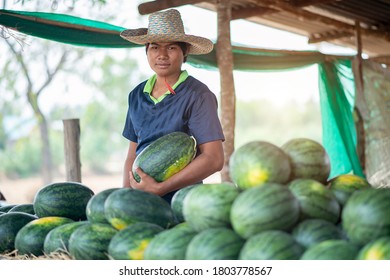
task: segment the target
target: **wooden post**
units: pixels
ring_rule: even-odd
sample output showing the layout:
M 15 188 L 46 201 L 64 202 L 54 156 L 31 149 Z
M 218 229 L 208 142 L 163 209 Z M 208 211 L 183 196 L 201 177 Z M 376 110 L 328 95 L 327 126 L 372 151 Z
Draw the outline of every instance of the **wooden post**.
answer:
M 65 157 L 66 177 L 67 181 L 80 182 L 81 184 L 81 171 L 80 152 L 79 154 L 80 146 L 80 130 L 79 119 L 69 119 L 63 120 L 64 130 L 64 149 Z
M 234 150 L 235 122 L 235 111 L 236 103 L 233 73 L 233 57 L 230 34 L 231 8 L 231 2 L 228 0 L 217 0 L 218 33 L 218 37 L 216 47 L 216 55 L 220 74 L 221 94 L 221 121 L 225 136 L 224 151 L 225 160 L 223 169 L 221 173 L 221 177 L 222 181 L 231 181 L 229 173 L 229 160 Z
M 356 20 L 355 24 L 356 32 L 356 46 L 357 52 L 354 63 L 354 72 L 356 88 L 355 109 L 355 115 L 356 119 L 355 122 L 357 134 L 357 152 L 361 166 L 364 174 L 365 172 L 365 135 L 364 122 L 368 117 L 368 112 L 367 105 L 365 100 L 364 91 L 363 69 L 362 46 L 361 31 L 360 22 Z

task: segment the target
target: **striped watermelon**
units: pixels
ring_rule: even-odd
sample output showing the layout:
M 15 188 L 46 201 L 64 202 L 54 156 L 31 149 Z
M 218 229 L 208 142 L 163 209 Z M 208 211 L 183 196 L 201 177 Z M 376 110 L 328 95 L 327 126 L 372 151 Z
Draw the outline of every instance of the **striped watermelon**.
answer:
M 127 188 L 122 188 L 111 193 L 107 198 L 104 204 L 104 210 L 106 218 L 113 227 L 119 230 L 123 229 L 129 225 L 136 222 L 147 222 L 156 224 L 164 228 L 172 227 L 176 221 L 172 210 L 169 203 L 159 196 L 151 193 L 135 189 Z
M 42 217 L 34 220 L 28 223 L 20 229 L 15 238 L 15 249 L 17 249 L 19 254 L 23 254 L 39 256 L 44 254 L 44 242 L 47 235 L 51 230 L 59 226 L 64 224 L 74 222 L 71 219 L 63 217 Z
M 314 218 L 326 220 L 335 224 L 339 221 L 341 211 L 341 207 L 334 196 L 332 192 L 319 182 L 315 180 L 311 179 L 296 179 L 289 183 L 289 188 L 299 202 L 301 211 L 301 220 L 304 219 Z
M 19 204 L 11 208 L 8 212 L 21 212 L 29 214 L 35 215 L 35 213 L 34 208 L 32 203 L 28 203 L 24 204 Z
M 7 213 L 0 215 L 0 254 L 7 252 L 13 251 L 15 248 L 14 241 L 15 243 L 15 238 L 20 229 L 30 222 L 36 219 L 36 216 L 29 214 L 21 212 L 13 212 Z
M 192 238 L 197 234 L 186 222 L 179 224 L 172 228 L 157 234 L 150 242 L 145 251 L 144 256 L 144 260 L 185 260 L 185 256 L 188 244 L 192 241 Z
M 328 221 L 319 219 L 308 219 L 304 220 L 294 227 L 292 231 L 293 236 L 299 244 L 306 248 L 310 247 L 320 242 L 325 240 L 336 239 L 344 239 L 344 234 L 342 230 L 334 224 Z
M 176 191 L 172 198 L 171 203 L 171 207 L 174 213 L 177 223 L 181 223 L 185 221 L 184 219 L 183 210 L 183 202 L 185 198 L 189 191 L 195 187 L 199 186 L 202 184 L 197 184 L 195 185 L 191 185 L 183 188 Z
M 108 247 L 110 242 L 112 238 L 118 231 L 108 224 L 100 223 L 86 223 L 75 230 L 70 236 L 68 246 L 70 255 L 77 260 L 105 260 L 109 259 L 108 252 Z
M 86 220 L 86 206 L 89 200 L 94 194 L 94 193 L 91 189 L 84 185 L 76 182 L 59 182 L 47 185 L 40 189 L 36 194 L 33 201 L 35 214 L 39 217 L 56 216 L 69 218 L 75 221 L 80 220 Z
M 86 216 L 88 220 L 88 221 L 92 222 L 103 223 L 109 223 L 106 218 L 105 215 L 105 211 L 104 204 L 107 198 L 110 194 L 116 190 L 118 190 L 121 188 L 110 188 L 105 190 L 104 190 L 92 196 L 92 197 L 88 202 L 86 206 Z
M 326 183 L 330 173 L 330 162 L 329 157 L 326 151 L 323 146 L 319 143 L 311 139 L 303 138 L 295 138 L 290 140 L 281 146 L 281 149 L 289 156 L 291 164 L 291 174 L 290 181 L 295 179 L 302 178 L 313 179 L 320 182 L 324 184 Z
M 230 171 L 230 176 L 233 182 L 241 189 L 246 189 L 261 185 L 265 183 L 271 182 L 284 184 L 288 181 L 291 172 L 291 168 L 288 156 L 278 147 L 271 143 L 264 141 L 254 141 L 246 144 L 235 150 L 231 156 L 229 161 Z
M 260 232 L 268 230 L 287 230 L 292 228 L 298 221 L 300 212 L 299 203 L 290 190 L 286 186 L 275 183 L 268 183 L 260 187 L 251 188 L 241 192 L 232 204 L 230 220 L 233 228 L 241 237 L 245 238 L 245 239 Z
M 116 233 L 112 238 L 109 244 L 108 249 L 108 253 L 111 258 L 117 260 L 144 260 L 144 252 L 148 245 L 155 235 L 163 231 L 163 228 L 155 224 L 144 222 L 138 222 L 132 224 Z
M 139 153 L 134 162 L 132 168 L 132 172 L 135 180 L 139 182 L 140 178 L 136 171 L 139 166 L 146 174 L 152 177 L 158 182 L 164 181 L 180 171 L 192 161 L 196 154 L 196 142 L 195 138 L 183 132 L 173 132 L 157 139 Z
M 359 190 L 354 192 L 347 201 L 342 214 L 342 226 L 348 238 L 353 242 L 359 245 L 363 245 L 377 238 L 385 236 L 390 236 L 390 209 L 389 205 L 390 197 L 390 189 L 386 188 L 381 188 L 377 189 L 373 188 Z
M 346 202 L 353 192 L 360 189 L 367 188 L 371 187 L 367 180 L 359 176 L 352 174 L 343 174 L 336 177 L 329 181 L 329 187 L 332 192 L 341 206 L 344 206 Z
M 194 236 L 188 245 L 186 252 L 186 260 L 232 260 L 237 259 L 240 251 L 244 243 L 244 241 L 237 233 L 230 229 L 226 228 L 210 228 L 200 232 Z
M 357 256 L 357 259 L 362 260 L 390 260 L 390 236 L 385 236 L 380 238 L 373 240 L 365 245 L 360 250 Z
M 89 222 L 85 221 L 77 221 L 75 222 L 67 223 L 54 228 L 46 235 L 43 246 L 44 252 L 45 254 L 49 254 L 55 252 L 63 252 L 67 253 L 69 250 L 68 243 L 69 245 L 69 239 L 72 233 L 79 227 Z
M 183 213 L 186 222 L 197 231 L 199 231 L 213 227 L 217 227 L 230 226 L 230 210 L 233 202 L 239 193 L 239 189 L 234 184 L 228 183 L 221 183 L 217 184 L 203 184 L 191 190 L 187 195 L 183 203 Z
M 301 257 L 302 260 L 354 260 L 357 255 L 359 250 L 356 245 L 346 240 L 325 240 L 310 247 L 305 251 Z
M 240 252 L 239 259 L 244 260 L 294 260 L 299 259 L 304 250 L 304 249 L 291 235 L 286 232 L 278 230 L 268 230 L 270 231 L 265 231 L 252 236 L 246 241 L 241 251 Z

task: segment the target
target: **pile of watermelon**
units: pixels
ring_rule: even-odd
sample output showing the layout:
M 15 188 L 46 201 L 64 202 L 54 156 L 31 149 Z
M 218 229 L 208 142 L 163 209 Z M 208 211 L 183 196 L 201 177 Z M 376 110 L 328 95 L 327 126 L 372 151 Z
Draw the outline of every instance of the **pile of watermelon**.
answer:
M 265 141 L 251 142 L 236 150 L 231 157 L 230 166 L 231 182 L 191 185 L 177 191 L 170 204 L 157 195 L 129 188 L 110 188 L 95 194 L 92 190 L 83 184 L 72 182 L 59 182 L 42 187 L 37 193 L 32 204 L 0 206 L 0 254 L 15 252 L 20 255 L 40 256 L 55 253 L 67 254 L 70 258 L 80 260 L 228 260 L 340 260 L 363 259 L 390 259 L 390 189 L 373 187 L 364 178 L 351 174 L 345 174 L 329 179 L 330 165 L 327 153 L 319 143 L 309 139 L 299 138 L 290 141 L 280 147 Z

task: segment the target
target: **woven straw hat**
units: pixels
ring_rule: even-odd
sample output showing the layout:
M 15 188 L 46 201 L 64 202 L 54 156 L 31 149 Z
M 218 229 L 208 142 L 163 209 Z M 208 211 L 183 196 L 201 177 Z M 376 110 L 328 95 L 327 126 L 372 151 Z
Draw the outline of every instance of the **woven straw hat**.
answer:
M 202 37 L 185 34 L 182 20 L 179 11 L 174 9 L 154 13 L 149 16 L 149 23 L 148 28 L 131 29 L 127 29 L 121 32 L 120 36 L 129 41 L 138 44 L 165 42 L 185 42 L 190 45 L 189 54 L 205 54 L 211 52 L 213 48 L 213 44 L 211 40 Z

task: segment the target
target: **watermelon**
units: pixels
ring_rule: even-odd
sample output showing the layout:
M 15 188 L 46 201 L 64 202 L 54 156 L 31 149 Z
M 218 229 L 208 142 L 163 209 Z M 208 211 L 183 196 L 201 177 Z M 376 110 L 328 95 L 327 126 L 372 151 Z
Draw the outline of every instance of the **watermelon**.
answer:
M 325 240 L 310 247 L 302 254 L 301 259 L 304 260 L 354 260 L 359 252 L 359 248 L 354 244 L 346 240 Z
M 360 190 L 354 192 L 347 201 L 342 212 L 342 227 L 348 238 L 353 242 L 359 245 L 364 245 L 373 240 L 383 236 L 390 236 L 390 209 L 389 205 L 390 197 L 390 189 L 384 188 L 374 189 L 376 188 L 368 188 Z
M 27 203 L 25 204 L 20 204 L 15 206 L 11 208 L 8 212 L 22 212 L 30 214 L 35 215 L 35 213 L 34 208 L 32 203 Z
M 0 216 L 0 254 L 6 252 L 13 251 L 15 248 L 14 244 L 16 236 L 20 229 L 28 223 L 36 219 L 36 217 L 30 214 L 25 213 L 21 212 L 13 212 L 9 213 L 6 213 Z
M 35 214 L 39 217 L 55 216 L 68 218 L 76 221 L 79 220 L 86 220 L 86 205 L 94 193 L 91 189 L 84 185 L 74 182 L 60 182 L 47 185 L 40 189 L 36 194 L 33 201 Z
M 324 184 L 326 183 L 330 173 L 330 162 L 329 157 L 326 151 L 323 146 L 319 143 L 311 139 L 303 138 L 295 138 L 288 141 L 280 147 L 289 156 L 291 164 L 291 174 L 290 181 L 300 178 L 313 179 L 320 182 Z
M 123 229 L 129 225 L 136 222 L 148 222 L 156 224 L 164 228 L 172 227 L 176 221 L 172 210 L 169 203 L 159 196 L 151 193 L 135 189 L 128 188 L 124 188 L 115 191 L 108 196 L 104 205 L 104 209 L 106 218 L 113 227 L 119 230 Z
M 10 204 L 2 206 L 1 205 L 0 210 L 1 212 L 5 212 L 6 213 L 11 209 L 16 206 L 18 205 L 16 204 Z
M 108 251 L 109 255 L 112 259 L 119 260 L 144 260 L 144 252 L 148 245 L 155 235 L 163 231 L 164 229 L 158 225 L 146 222 L 137 222 L 130 225 L 124 229 L 116 233 L 112 238 L 109 244 Z
M 301 220 L 305 219 L 314 218 L 326 220 L 332 223 L 336 224 L 339 220 L 341 211 L 341 207 L 334 196 L 332 192 L 328 189 L 321 183 L 315 180 L 311 179 L 296 179 L 290 182 L 288 186 L 291 191 L 299 202 L 301 211 Z
M 77 221 L 75 222 L 67 223 L 54 228 L 46 236 L 44 242 L 44 246 L 43 246 L 45 254 L 49 254 L 55 252 L 63 252 L 67 253 L 69 250 L 68 246 L 69 242 L 69 239 L 71 235 L 76 229 L 85 224 L 89 222 L 85 221 Z
M 215 227 L 230 227 L 230 210 L 233 202 L 240 192 L 239 190 L 234 184 L 225 182 L 227 183 L 205 184 L 201 185 L 191 190 L 187 195 L 183 203 L 183 213 L 186 222 L 197 231 L 201 231 L 208 228 Z
M 72 257 L 77 260 L 109 260 L 108 251 L 108 247 L 110 242 L 112 238 L 118 231 L 110 225 L 102 223 L 87 223 L 79 227 L 71 234 L 68 242 L 68 246 L 69 252 Z
M 86 206 L 86 216 L 88 220 L 88 221 L 92 222 L 103 223 L 108 223 L 108 222 L 105 216 L 104 205 L 105 201 L 110 194 L 116 190 L 121 189 L 119 188 L 111 188 L 104 190 L 92 196 L 92 197 L 88 202 Z
M 271 182 L 283 184 L 287 182 L 290 176 L 291 168 L 288 156 L 280 148 L 273 144 L 265 141 L 253 141 L 242 146 L 234 151 L 229 160 L 230 176 L 233 182 L 241 189 L 246 189 L 261 185 L 265 183 Z
M 23 254 L 39 256 L 44 254 L 44 242 L 47 235 L 51 230 L 59 226 L 64 224 L 74 222 L 71 219 L 63 217 L 43 217 L 31 221 L 21 228 L 17 234 L 15 240 L 15 249 L 17 249 L 19 254 Z
M 348 199 L 354 191 L 364 188 L 368 188 L 371 187 L 367 180 L 359 176 L 352 174 L 343 174 L 334 178 L 329 181 L 329 187 L 330 189 L 341 206 L 343 207 Z
M 334 224 L 328 221 L 319 219 L 308 219 L 304 220 L 294 227 L 292 231 L 292 234 L 296 241 L 304 247 L 307 248 L 325 240 L 336 239 L 344 239 L 344 234 L 342 230 Z
M 230 218 L 233 229 L 242 237 L 246 239 L 253 235 L 268 230 L 287 230 L 292 228 L 298 221 L 300 213 L 299 203 L 287 186 L 275 183 L 268 183 L 258 187 L 250 188 L 240 193 L 232 204 Z
M 268 230 L 254 235 L 247 239 L 239 254 L 239 259 L 244 260 L 295 260 L 299 259 L 302 254 L 304 249 L 291 235 L 286 232 L 278 230 Z
M 199 186 L 202 184 L 194 184 L 196 185 L 191 185 L 183 188 L 176 191 L 171 200 L 171 207 L 175 216 L 177 223 L 181 223 L 185 221 L 184 219 L 183 210 L 183 202 L 186 196 L 190 190 L 197 186 Z
M 192 241 L 192 238 L 198 233 L 185 222 L 177 225 L 172 228 L 159 233 L 151 240 L 144 253 L 144 260 L 185 260 L 185 256 L 188 244 Z
M 146 147 L 137 156 L 133 163 L 132 170 L 133 175 L 136 181 L 139 182 L 140 178 L 136 171 L 139 166 L 145 173 L 154 178 L 158 183 L 166 180 L 183 169 L 185 167 L 192 161 L 196 154 L 196 142 L 195 138 L 183 132 L 172 132 L 159 138 Z
M 390 260 L 390 236 L 385 236 L 371 241 L 362 247 L 359 251 L 357 257 L 357 259 L 362 260 Z
M 234 231 L 228 228 L 210 228 L 200 232 L 194 236 L 187 246 L 186 255 L 186 260 L 233 260 L 237 259 L 240 251 L 245 241 Z

